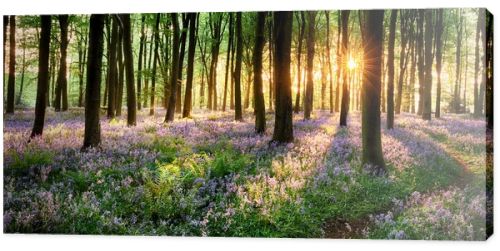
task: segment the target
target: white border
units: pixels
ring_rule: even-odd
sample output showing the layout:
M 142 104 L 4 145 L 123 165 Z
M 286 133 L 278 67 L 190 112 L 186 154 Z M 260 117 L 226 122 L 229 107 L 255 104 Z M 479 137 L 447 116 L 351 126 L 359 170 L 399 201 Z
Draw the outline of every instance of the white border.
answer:
M 364 250 L 382 249 L 386 251 L 391 250 L 438 250 L 451 249 L 455 251 L 477 249 L 493 249 L 500 250 L 500 237 L 494 235 L 486 242 L 412 241 L 337 240 L 309 239 L 273 239 L 227 238 L 151 237 L 111 236 L 26 235 L 10 235 L 0 234 L 0 244 L 3 250 L 22 250 L 26 249 L 39 250 L 133 250 L 161 249 L 166 250 L 227 250 L 296 250 L 349 249 L 358 248 Z M 255 0 L 0 0 L 0 15 L 13 14 L 19 15 L 36 14 L 116 13 L 120 12 L 145 13 L 197 11 L 195 12 L 216 11 L 247 11 L 270 10 L 357 9 L 425 8 L 485 7 L 494 14 L 500 12 L 499 0 L 420 0 L 416 1 L 398 0 Z M 500 171 L 496 170 L 495 175 L 497 182 L 495 189 L 495 231 L 500 231 L 498 228 L 499 208 L 498 184 Z M 500 117 L 497 116 L 495 128 L 495 138 L 500 137 L 499 127 Z M 497 97 L 495 101 L 495 113 L 500 114 L 500 103 Z M 500 48 L 500 39 L 495 34 L 495 47 Z M 500 63 L 495 63 L 495 73 L 499 72 Z M 500 166 L 497 156 L 495 160 L 495 167 Z M 499 85 L 495 84 L 496 93 L 500 92 Z M 500 75 L 496 75 L 495 82 L 499 82 Z M 3 129 L 3 113 L 0 121 Z M 0 144 L 0 149 L 3 153 L 3 144 Z M 0 202 L 3 206 L 3 195 Z M 3 233 L 3 223 L 0 227 Z M 1 172 L 3 178 L 3 167 Z M 1 137 L 3 142 L 3 133 Z

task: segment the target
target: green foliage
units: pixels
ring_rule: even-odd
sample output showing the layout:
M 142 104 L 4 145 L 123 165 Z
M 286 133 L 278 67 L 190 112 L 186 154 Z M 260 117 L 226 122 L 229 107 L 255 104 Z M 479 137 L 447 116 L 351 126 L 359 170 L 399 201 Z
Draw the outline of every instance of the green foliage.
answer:
M 29 149 L 31 150 L 27 150 L 21 155 L 14 151 L 9 151 L 8 156 L 9 154 L 13 162 L 7 165 L 5 171 L 12 172 L 18 175 L 22 174 L 26 174 L 30 168 L 35 167 L 39 167 L 51 164 L 53 160 L 53 153 L 48 151 L 40 150 L 33 150 Z

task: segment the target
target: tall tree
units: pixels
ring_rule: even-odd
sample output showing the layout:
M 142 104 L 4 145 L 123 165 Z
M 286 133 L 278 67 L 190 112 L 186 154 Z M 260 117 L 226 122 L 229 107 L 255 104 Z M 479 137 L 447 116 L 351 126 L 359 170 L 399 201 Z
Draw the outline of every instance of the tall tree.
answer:
M 364 54 L 364 61 L 367 65 L 363 69 L 363 82 L 361 92 L 363 102 L 362 103 L 362 162 L 371 166 L 375 175 L 382 175 L 386 173 L 385 164 L 383 157 L 381 140 L 380 111 L 381 77 L 381 57 L 383 53 L 383 28 L 384 10 L 369 10 L 362 13 L 364 21 L 361 25 Z
M 143 70 L 143 55 L 146 45 L 145 24 L 145 20 L 146 16 L 145 14 L 141 14 L 141 32 L 139 48 L 138 60 L 137 81 L 137 109 L 141 111 L 141 104 L 142 106 L 141 97 L 142 82 Z
M 442 37 L 444 29 L 443 22 L 443 15 L 444 9 L 438 9 L 437 11 L 435 31 L 435 39 L 436 49 L 435 53 L 436 57 L 436 67 L 437 81 L 436 100 L 435 117 L 440 119 L 441 113 L 441 77 L 443 50 L 443 42 Z
M 160 15 L 159 12 L 156 16 L 155 26 L 153 31 L 154 35 L 154 44 L 152 72 L 151 83 L 150 104 L 150 111 L 148 115 L 153 116 L 155 112 L 155 92 L 156 74 L 158 58 L 158 50 L 160 37 L 159 35 L 159 31 Z
M 111 36 L 111 40 L 109 44 L 108 53 L 108 91 L 107 96 L 108 100 L 107 111 L 107 118 L 111 119 L 115 118 L 116 110 L 116 96 L 117 82 L 118 84 L 117 77 L 117 55 L 118 33 L 118 25 L 117 20 L 115 17 L 112 21 Z
M 172 58 L 170 82 L 170 92 L 169 101 L 165 118 L 165 122 L 170 122 L 174 121 L 174 117 L 175 113 L 177 85 L 178 80 L 179 62 L 180 33 L 179 29 L 179 25 L 177 13 L 171 13 L 171 19 L 173 28 L 172 39 Z
M 341 31 L 342 24 L 341 26 L 341 13 L 342 12 L 338 11 L 337 26 L 337 38 L 336 59 L 337 63 L 336 78 L 337 82 L 336 86 L 335 99 L 335 112 L 339 112 L 340 110 L 340 106 L 339 108 L 340 103 L 339 96 L 340 98 L 341 77 L 341 72 L 343 67 L 341 67 L 342 63 L 341 54 L 342 52 L 341 47 L 342 47 L 340 43 L 342 29 Z
M 78 39 L 77 38 L 78 56 L 78 73 L 79 79 L 78 100 L 78 107 L 83 107 L 84 103 L 84 79 L 86 58 L 87 40 L 88 42 L 87 33 L 88 25 L 82 25 L 84 26 L 81 30 L 75 29 L 76 30 Z M 82 17 L 85 21 L 86 23 L 87 18 L 88 17 Z
M 413 26 L 413 21 L 412 14 L 411 10 L 400 10 L 400 42 L 401 46 L 400 50 L 399 71 L 399 75 L 397 85 L 397 95 L 395 101 L 395 107 L 394 111 L 396 114 L 400 114 L 402 105 L 403 95 L 404 90 L 403 85 L 405 79 L 405 75 L 409 59 L 410 48 L 408 48 L 409 40 L 413 40 L 411 26 Z
M 123 56 L 123 25 L 124 24 L 120 23 L 120 19 L 116 19 L 119 21 L 118 38 L 117 51 L 118 73 L 116 88 L 116 108 L 115 106 L 116 112 L 116 116 L 121 116 L 123 100 L 123 88 L 124 86 L 125 68 Z
M 186 46 L 187 37 L 189 22 L 189 18 L 187 14 L 183 12 L 182 17 L 182 28 L 180 38 L 180 48 L 178 64 L 179 64 L 178 69 L 177 77 L 176 96 L 176 107 L 175 112 L 180 113 L 182 112 L 182 82 L 184 63 L 185 50 Z
M 51 25 L 51 16 L 47 15 L 41 15 L 41 31 L 39 43 L 38 71 L 36 100 L 35 109 L 35 118 L 33 128 L 31 133 L 30 138 L 34 138 L 35 136 L 42 135 L 43 131 L 45 117 L 46 103 L 47 103 L 46 94 L 48 90 L 49 76 L 49 68 L 48 70 L 49 62 L 50 47 Z M 99 105 L 99 102 L 96 104 Z
M 425 57 L 425 67 L 424 65 L 425 73 L 425 82 L 423 93 L 423 105 L 422 118 L 425 120 L 431 120 L 431 114 L 432 110 L 431 108 L 432 98 L 431 94 L 432 86 L 432 78 L 433 52 L 433 32 L 434 34 L 433 27 L 434 27 L 433 20 L 433 10 L 425 10 L 425 44 L 424 48 L 425 52 L 424 59 Z
M 127 126 L 136 126 L 136 112 L 137 106 L 136 99 L 134 71 L 133 56 L 132 44 L 131 29 L 130 14 L 121 14 L 120 19 L 123 24 L 123 48 L 124 60 L 126 75 L 126 81 L 127 103 Z
M 333 113 L 334 111 L 333 80 L 333 76 L 331 60 L 330 51 L 331 47 L 330 46 L 330 15 L 329 17 L 330 11 L 325 11 L 326 23 L 326 53 L 328 70 L 329 80 L 329 87 L 330 91 L 329 100 L 330 113 Z
M 294 112 L 298 114 L 300 110 L 301 94 L 302 70 L 301 60 L 302 58 L 302 45 L 303 43 L 306 26 L 305 16 L 303 11 L 301 11 L 297 13 L 297 19 L 300 24 L 299 29 L 299 33 L 297 51 L 297 88 L 295 101 Z
M 9 17 L 8 15 L 4 15 L 3 18 L 3 60 L 4 64 L 3 67 L 4 72 L 6 72 L 5 63 L 6 62 L 5 58 L 7 53 L 6 52 L 6 47 L 7 31 L 9 24 Z M 5 96 L 5 78 L 3 81 L 3 92 Z M 5 101 L 5 97 L 4 95 L 4 99 Z
M 67 69 L 66 64 L 67 58 L 68 36 L 68 31 L 69 19 L 68 15 L 59 15 L 58 18 L 60 26 L 60 58 L 59 69 L 56 86 L 55 105 L 55 111 L 66 111 L 68 108 L 68 102 L 67 83 L 68 85 L 67 76 Z
M 100 100 L 100 92 L 103 50 L 103 32 L 105 15 L 90 15 L 89 41 L 87 67 L 87 77 L 85 105 L 85 120 L 84 141 L 82 149 L 84 150 L 91 147 L 96 147 L 101 143 L 101 138 L 99 118 Z
M 478 9 L 478 13 L 476 29 L 475 40 L 475 60 L 474 83 L 474 116 L 479 117 L 482 113 L 482 108 L 483 104 L 480 102 L 479 91 L 479 87 L 478 80 L 479 82 L 480 64 L 482 57 L 480 53 L 480 48 L 483 43 L 481 41 L 481 34 L 483 34 L 483 40 L 484 38 L 484 33 L 483 29 L 485 28 L 485 13 L 483 9 Z
M 462 56 L 461 49 L 462 45 L 463 27 L 463 20 L 464 22 L 463 14 L 461 9 L 457 9 L 458 14 L 458 22 L 456 22 L 456 28 L 457 32 L 456 41 L 456 57 L 455 68 L 456 66 L 455 73 L 456 73 L 455 78 L 455 84 L 453 93 L 452 104 L 453 111 L 457 113 L 460 112 L 460 107 L 461 103 L 460 98 L 460 93 L 459 88 L 461 80 L 461 54 Z
M 257 22 L 255 32 L 255 42 L 253 54 L 254 81 L 253 92 L 254 90 L 255 116 L 255 127 L 256 133 L 265 133 L 266 120 L 265 119 L 265 104 L 263 92 L 262 73 L 262 60 L 263 50 L 265 42 L 265 28 L 266 12 L 259 12 L 257 15 Z
M 233 25 L 233 13 L 229 13 L 229 33 L 227 51 L 226 59 L 225 72 L 224 89 L 223 98 L 223 102 L 222 111 L 226 111 L 226 105 L 228 86 L 228 80 L 230 74 L 232 79 L 232 76 L 232 66 L 231 69 L 229 68 L 230 64 L 230 63 L 233 40 L 234 35 L 233 34 L 234 30 Z
M 224 27 L 222 27 L 223 17 L 224 13 L 209 13 L 209 27 L 211 38 L 211 57 L 209 77 L 208 88 L 208 108 L 212 110 L 217 110 L 217 70 L 219 51 L 220 46 L 222 39 L 222 34 L 224 30 Z
M 292 118 L 293 114 L 292 105 L 291 80 L 290 72 L 291 52 L 291 42 L 292 30 L 293 12 L 280 12 L 274 12 L 273 28 L 274 50 L 274 78 L 276 90 L 275 113 L 275 124 L 273 136 L 273 140 L 280 143 L 293 142 L 293 123 Z
M 494 104 L 493 100 L 494 82 L 493 68 L 494 50 L 493 51 L 494 44 L 493 25 L 494 27 L 493 15 L 489 13 L 485 13 L 484 8 L 482 11 L 486 17 L 484 45 L 485 45 L 485 61 L 484 59 L 485 67 L 484 73 L 485 77 L 485 87 L 486 91 L 485 98 L 486 103 L 485 110 L 487 121 L 487 130 L 493 130 L 494 122 Z
M 234 82 L 235 88 L 234 86 L 235 102 L 235 120 L 239 121 L 243 120 L 242 112 L 241 91 L 241 68 L 243 48 L 242 22 L 242 12 L 238 12 L 236 15 L 236 60 L 235 65 Z
M 308 26 L 307 35 L 306 42 L 307 40 L 307 79 L 305 93 L 304 115 L 304 119 L 309 120 L 313 107 L 313 102 L 314 84 L 313 80 L 314 74 L 313 70 L 314 66 L 313 61 L 314 63 L 315 45 L 315 27 L 316 11 L 308 11 L 307 14 L 308 19 L 307 22 Z
M 417 61 L 418 75 L 419 89 L 418 91 L 419 95 L 419 99 L 417 111 L 417 114 L 420 115 L 422 114 L 423 104 L 423 100 L 424 74 L 424 10 L 418 10 L 417 27 L 418 32 L 416 54 L 417 52 Z
M 349 108 L 349 91 L 347 75 L 345 71 L 345 65 L 347 56 L 348 44 L 348 25 L 350 10 L 341 10 L 341 27 L 342 31 L 341 58 L 342 65 L 338 67 L 342 67 L 343 71 L 342 99 L 341 102 L 340 126 L 347 126 L 347 116 Z
M 9 32 L 9 50 L 10 48 L 9 55 L 9 73 L 8 77 L 7 96 L 7 100 L 6 113 L 14 113 L 15 91 L 15 77 L 16 55 L 16 45 L 15 41 L 16 27 L 16 16 L 12 15 L 11 14 L 9 23 L 10 27 Z
M 192 109 L 192 85 L 193 81 L 194 63 L 195 51 L 196 47 L 197 23 L 197 19 L 198 13 L 188 13 L 189 23 L 189 45 L 188 52 L 187 73 L 186 86 L 183 113 L 182 117 L 184 118 L 189 117 Z
M 397 15 L 398 11 L 394 9 L 391 11 L 389 32 L 388 49 L 387 66 L 388 70 L 387 93 L 387 128 L 392 129 L 394 125 L 394 54 L 395 34 Z

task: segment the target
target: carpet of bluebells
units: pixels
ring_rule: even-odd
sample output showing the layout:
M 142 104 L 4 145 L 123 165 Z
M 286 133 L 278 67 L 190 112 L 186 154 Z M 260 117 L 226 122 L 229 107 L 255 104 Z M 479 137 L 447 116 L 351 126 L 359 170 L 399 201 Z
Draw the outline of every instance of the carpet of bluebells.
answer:
M 357 238 L 484 240 L 486 211 L 485 184 L 486 161 L 484 121 L 461 115 L 447 115 L 443 118 L 426 122 L 411 114 L 397 115 L 394 130 L 383 130 L 382 143 L 389 174 L 385 177 L 373 177 L 361 163 L 361 126 L 359 113 L 350 114 L 347 128 L 338 127 L 338 115 L 317 111 L 308 122 L 299 114 L 294 117 L 294 142 L 284 145 L 272 144 L 273 113 L 267 113 L 267 132 L 263 135 L 255 134 L 252 113 L 247 113 L 243 122 L 234 122 L 232 113 L 197 111 L 190 119 L 178 119 L 172 124 L 162 124 L 164 111 L 159 109 L 154 117 L 147 116 L 145 111 L 139 112 L 137 127 L 127 127 L 124 120 L 101 119 L 102 146 L 85 152 L 81 151 L 84 129 L 83 111 L 75 109 L 62 113 L 48 112 L 43 136 L 27 142 L 34 116 L 33 110 L 18 111 L 15 115 L 4 115 L 4 183 L 3 188 L 4 208 L 3 221 L 5 233 L 44 233 L 210 236 L 288 237 L 326 237 L 331 230 L 326 223 L 340 218 L 348 222 L 366 218 L 366 224 Z

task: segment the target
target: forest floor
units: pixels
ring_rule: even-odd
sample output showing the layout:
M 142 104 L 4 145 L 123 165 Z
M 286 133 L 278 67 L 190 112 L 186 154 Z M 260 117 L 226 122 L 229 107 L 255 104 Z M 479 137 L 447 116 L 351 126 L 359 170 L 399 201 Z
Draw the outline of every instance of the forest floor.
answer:
M 246 113 L 244 122 L 234 122 L 232 113 L 196 111 L 191 119 L 177 119 L 173 124 L 162 124 L 164 110 L 157 110 L 157 116 L 150 118 L 145 110 L 139 112 L 137 127 L 127 127 L 124 120 L 101 119 L 102 147 L 81 153 L 84 126 L 83 110 L 73 109 L 62 113 L 48 112 L 43 136 L 27 143 L 33 120 L 33 110 L 16 111 L 16 115 L 4 115 L 4 232 L 101 234 L 218 236 L 283 237 L 412 239 L 484 240 L 486 236 L 486 184 L 486 147 L 485 122 L 466 115 L 449 115 L 427 122 L 411 114 L 396 115 L 394 130 L 382 129 L 382 146 L 388 170 L 388 177 L 374 177 L 367 173 L 361 163 L 361 126 L 359 113 L 350 113 L 347 128 L 338 127 L 338 114 L 316 111 L 309 122 L 302 120 L 302 114 L 294 115 L 294 142 L 286 145 L 271 144 L 274 114 L 267 113 L 267 134 L 255 135 L 252 113 Z

